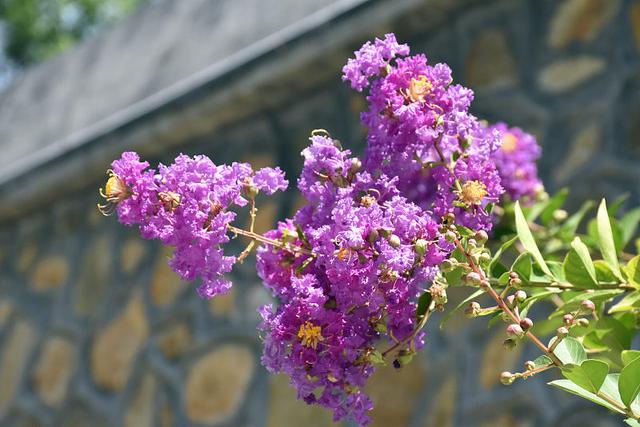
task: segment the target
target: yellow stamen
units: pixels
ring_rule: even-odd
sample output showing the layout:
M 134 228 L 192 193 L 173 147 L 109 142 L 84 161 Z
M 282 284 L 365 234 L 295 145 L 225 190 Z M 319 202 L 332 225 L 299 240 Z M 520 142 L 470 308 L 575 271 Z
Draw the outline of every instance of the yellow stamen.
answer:
M 166 211 L 172 212 L 180 205 L 181 199 L 180 194 L 171 191 L 162 192 L 158 193 L 158 198 L 162 203 Z
M 461 201 L 468 205 L 480 205 L 485 196 L 488 194 L 485 184 L 477 180 L 471 180 L 464 183 L 461 190 L 458 195 Z
M 415 102 L 425 102 L 425 97 L 429 94 L 433 87 L 433 84 L 428 80 L 426 76 L 422 75 L 417 78 L 412 78 L 408 92 L 408 95 L 411 100 Z
M 298 332 L 297 337 L 301 339 L 302 346 L 303 345 L 317 350 L 318 343 L 324 341 L 324 338 L 321 334 L 321 327 L 317 326 L 307 320 L 305 323 L 301 325 Z
M 518 144 L 518 140 L 516 136 L 511 133 L 507 133 L 503 136 L 502 140 L 502 144 L 501 148 L 503 152 L 507 153 L 511 153 L 515 151 L 516 151 Z
M 103 215 L 109 215 L 114 211 L 114 206 L 131 195 L 131 192 L 123 180 L 112 171 L 108 171 L 109 177 L 106 183 L 104 190 L 100 187 L 99 191 L 100 195 L 108 202 L 103 205 L 98 204 L 98 208 Z

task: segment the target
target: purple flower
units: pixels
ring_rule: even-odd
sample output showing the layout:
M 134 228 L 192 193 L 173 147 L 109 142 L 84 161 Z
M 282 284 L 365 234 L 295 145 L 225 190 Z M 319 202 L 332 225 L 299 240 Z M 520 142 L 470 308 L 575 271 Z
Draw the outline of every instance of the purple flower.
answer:
M 288 182 L 285 178 L 284 172 L 278 167 L 274 168 L 266 167 L 257 171 L 253 177 L 253 182 L 259 190 L 264 191 L 267 195 L 271 195 L 278 191 L 282 191 L 286 190 L 288 186 Z

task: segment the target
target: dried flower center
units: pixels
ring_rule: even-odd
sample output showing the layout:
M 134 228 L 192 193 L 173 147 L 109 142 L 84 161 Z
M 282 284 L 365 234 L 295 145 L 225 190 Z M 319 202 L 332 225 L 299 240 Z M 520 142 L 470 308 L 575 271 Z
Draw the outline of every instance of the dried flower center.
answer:
M 181 199 L 180 194 L 171 191 L 162 192 L 158 193 L 158 198 L 163 205 L 166 211 L 172 212 L 180 205 Z
M 503 136 L 502 141 L 502 146 L 501 148 L 503 152 L 507 153 L 511 153 L 517 150 L 518 140 L 516 136 L 511 133 L 508 133 Z
M 373 196 L 369 195 L 364 195 L 360 200 L 361 205 L 365 207 L 369 207 L 375 204 L 376 204 L 376 200 Z
M 301 325 L 298 332 L 297 337 L 301 339 L 302 345 L 315 349 L 317 348 L 319 342 L 325 341 L 321 333 L 321 327 L 317 326 L 307 320 L 305 323 Z
M 462 199 L 460 200 L 468 205 L 480 205 L 485 196 L 488 194 L 485 184 L 477 180 L 471 180 L 464 183 L 458 197 Z
M 99 191 L 100 195 L 105 199 L 107 203 L 103 205 L 98 204 L 98 208 L 101 213 L 106 216 L 112 214 L 116 205 L 123 200 L 129 197 L 132 193 L 123 180 L 112 171 L 108 171 L 109 177 L 106 183 L 104 190 L 100 187 Z
M 422 75 L 417 78 L 412 78 L 411 81 L 408 93 L 410 99 L 415 102 L 425 102 L 425 97 L 429 94 L 433 87 L 433 84 L 428 80 L 426 76 Z

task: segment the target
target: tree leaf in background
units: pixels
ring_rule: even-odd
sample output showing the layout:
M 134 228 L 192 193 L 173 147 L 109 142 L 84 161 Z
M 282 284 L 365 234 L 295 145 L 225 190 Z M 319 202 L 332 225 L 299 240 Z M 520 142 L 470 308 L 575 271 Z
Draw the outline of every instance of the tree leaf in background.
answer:
M 577 236 L 572 243 L 572 249 L 568 252 L 563 264 L 563 269 L 566 280 L 578 288 L 593 289 L 598 287 L 598 283 L 596 277 L 595 267 L 589 253 L 588 249 Z
M 627 264 L 625 268 L 625 272 L 627 273 L 628 279 L 631 284 L 635 285 L 640 287 L 640 255 L 631 259 Z
M 610 215 L 613 217 L 616 216 L 621 208 L 628 199 L 630 195 L 630 193 L 626 192 L 616 198 L 611 204 L 611 205 L 608 210 Z
M 511 270 L 517 273 L 526 285 L 530 280 L 532 272 L 532 256 L 528 252 L 524 252 L 520 254 L 513 264 Z
M 635 291 L 627 295 L 608 310 L 608 314 L 613 314 L 617 313 L 624 312 L 640 308 L 640 291 Z
M 623 363 L 625 366 L 627 365 L 637 358 L 640 357 L 640 350 L 626 350 L 622 352 L 621 356 Z
M 553 216 L 555 211 L 561 208 L 564 204 L 570 191 L 566 188 L 564 188 L 559 191 L 551 198 L 546 206 L 542 211 L 540 215 L 541 222 L 546 226 L 553 220 Z
M 599 243 L 602 255 L 604 259 L 608 264 L 616 277 L 622 279 L 618 261 L 616 248 L 609 216 L 607 210 L 606 201 L 603 199 L 599 207 L 597 217 L 597 227 Z
M 520 207 L 519 202 L 516 202 L 514 207 L 515 211 L 515 218 L 517 233 L 520 240 L 525 249 L 532 255 L 544 273 L 552 277 L 554 277 L 544 260 L 529 228 L 528 223 Z
M 492 275 L 497 276 L 494 272 L 494 267 L 498 264 L 501 257 L 515 242 L 519 238 L 516 236 L 503 243 L 500 247 L 496 252 L 491 260 L 488 268 Z
M 583 361 L 587 360 L 587 355 L 584 348 L 580 342 L 571 336 L 566 336 L 555 348 L 553 353 L 565 364 L 581 365 Z M 557 339 L 555 336 L 549 343 L 550 347 Z
M 626 213 L 619 221 L 620 228 L 622 233 L 622 245 L 624 249 L 636 233 L 638 226 L 640 223 L 640 206 Z
M 419 297 L 416 312 L 416 319 L 420 320 L 427 311 L 432 301 L 432 297 L 431 293 L 427 290 Z
M 584 202 L 580 209 L 574 214 L 569 217 L 560 227 L 559 232 L 560 237 L 568 241 L 574 236 L 581 222 L 588 211 L 592 209 L 595 205 L 594 201 L 589 200 Z

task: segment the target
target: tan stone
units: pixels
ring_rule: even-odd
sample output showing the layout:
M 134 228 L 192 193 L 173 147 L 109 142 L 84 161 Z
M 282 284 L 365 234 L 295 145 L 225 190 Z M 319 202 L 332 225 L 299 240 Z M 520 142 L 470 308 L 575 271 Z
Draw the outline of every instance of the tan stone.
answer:
M 66 258 L 61 255 L 48 255 L 37 263 L 31 277 L 33 288 L 37 291 L 46 291 L 58 288 L 67 281 L 69 270 L 69 266 Z
M 2 418 L 13 401 L 19 386 L 22 375 L 36 341 L 36 332 L 30 324 L 23 320 L 18 320 L 14 325 L 10 335 L 4 345 L 0 365 L 0 418 Z
M 375 404 L 371 413 L 372 427 L 401 426 L 407 426 L 419 393 L 426 384 L 425 370 L 419 358 L 415 358 L 412 362 L 400 369 L 395 369 L 390 366 L 379 368 L 371 377 L 365 389 Z M 392 389 L 393 393 L 388 392 Z
M 215 297 L 209 300 L 209 307 L 212 314 L 222 316 L 228 316 L 235 310 L 236 292 L 235 287 L 232 287 L 227 294 L 215 296 Z
M 455 377 L 451 375 L 440 387 L 436 398 L 432 404 L 429 412 L 428 421 L 425 425 L 425 427 L 453 427 L 454 425 L 455 406 L 457 402 L 456 397 L 457 381 Z
M 499 328 L 497 332 L 485 345 L 482 362 L 480 366 L 479 379 L 480 385 L 485 389 L 491 389 L 499 383 L 499 377 L 501 372 L 506 371 L 512 371 L 516 366 L 522 354 L 523 345 L 521 344 L 510 350 L 504 348 L 503 343 L 506 337 L 503 329 Z
M 303 401 L 296 399 L 296 391 L 289 383 L 288 377 L 284 373 L 271 377 L 271 383 L 270 387 L 268 416 L 266 426 L 271 427 L 294 426 L 317 427 L 332 427 L 342 425 L 342 423 L 333 423 L 331 412 L 316 405 L 308 405 Z
M 603 59 L 589 56 L 582 56 L 569 59 L 559 60 L 549 65 L 540 72 L 538 82 L 542 89 L 550 93 L 559 93 L 567 91 L 587 81 L 605 69 L 606 63 Z
M 28 242 L 19 250 L 19 254 L 17 258 L 16 267 L 17 271 L 23 273 L 28 270 L 35 260 L 37 253 L 38 249 L 37 245 L 33 242 Z
M 605 25 L 611 22 L 617 11 L 620 3 L 619 0 L 566 0 L 558 6 L 550 25 L 550 29 L 548 39 L 549 45 L 554 48 L 564 48 L 574 41 L 584 42 L 593 41 Z
M 186 414 L 192 421 L 202 423 L 214 423 L 226 419 L 235 413 L 243 400 L 250 381 L 253 375 L 255 367 L 254 357 L 249 348 L 235 344 L 226 344 L 209 353 L 196 362 L 190 369 L 186 383 L 184 392 Z
M 564 160 L 561 166 L 556 168 L 554 172 L 554 179 L 558 182 L 564 182 L 580 167 L 584 165 L 593 158 L 600 145 L 601 136 L 601 132 L 599 127 L 595 125 L 590 125 L 583 129 L 577 134 L 572 142 L 568 152 L 564 157 Z
M 148 326 L 145 314 L 144 305 L 140 294 L 135 294 L 124 309 L 110 324 L 100 331 L 91 349 L 91 370 L 94 380 L 98 386 L 110 391 L 119 391 L 123 389 L 129 378 L 132 365 L 148 334 Z
M 174 359 L 182 355 L 188 350 L 192 343 L 192 334 L 186 323 L 178 323 L 173 325 L 160 335 L 158 343 L 161 350 L 166 357 L 170 359 Z
M 640 1 L 637 1 L 631 6 L 629 16 L 631 23 L 634 39 L 637 49 L 640 50 Z
M 66 396 L 69 383 L 74 370 L 76 357 L 72 343 L 61 337 L 51 337 L 46 342 L 43 349 L 34 371 L 32 379 L 34 388 L 43 402 L 50 406 L 55 407 L 59 406 L 64 400 Z
M 497 30 L 488 30 L 480 36 L 470 50 L 467 57 L 465 75 L 466 81 L 470 87 L 477 88 L 500 88 L 513 85 L 518 80 L 516 63 L 510 50 L 504 33 Z
M 150 427 L 154 425 L 154 413 L 155 415 L 154 401 L 156 386 L 156 379 L 152 374 L 146 373 L 143 377 L 134 397 L 126 413 L 124 423 L 124 427 Z
M 13 308 L 11 304 L 8 300 L 4 300 L 0 301 L 0 328 L 3 328 L 7 323 L 7 322 L 13 311 Z
M 128 273 L 132 273 L 138 267 L 146 252 L 145 246 L 139 237 L 133 237 L 127 239 L 124 243 L 122 248 L 120 264 L 123 272 Z
M 150 293 L 153 303 L 159 306 L 166 306 L 172 303 L 182 291 L 186 288 L 185 284 L 176 273 L 172 271 L 168 264 L 168 261 L 172 253 L 172 248 L 164 247 L 156 262 L 156 265 L 150 285 Z
M 75 286 L 73 300 L 73 305 L 75 312 L 81 316 L 86 316 L 93 315 L 98 307 L 104 301 L 109 288 L 112 284 L 113 278 L 113 260 L 110 236 L 103 234 L 95 239 L 90 245 L 86 251 L 81 261 L 81 270 Z

